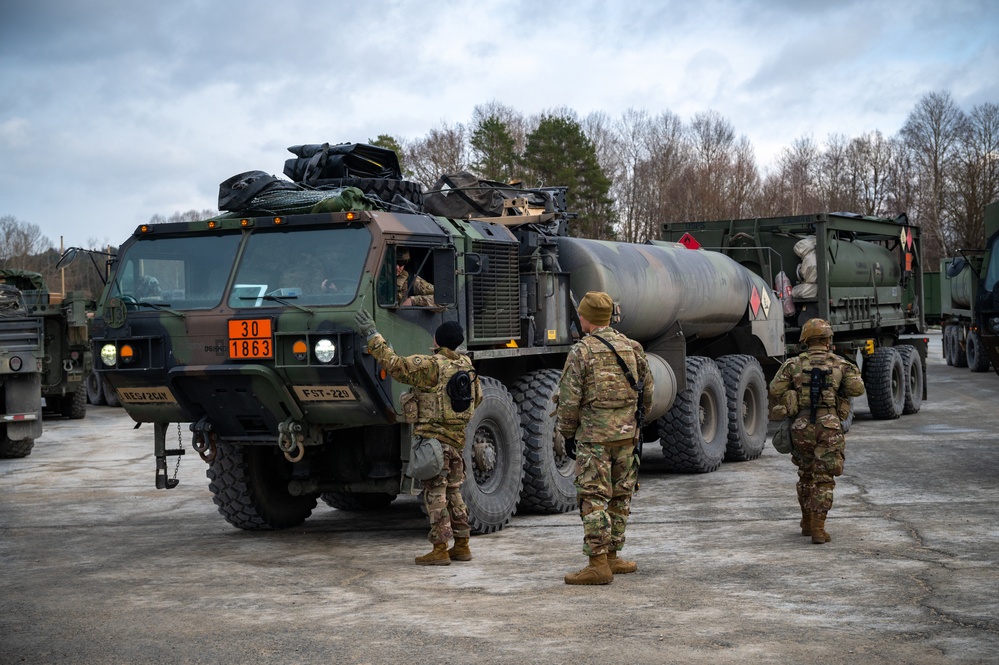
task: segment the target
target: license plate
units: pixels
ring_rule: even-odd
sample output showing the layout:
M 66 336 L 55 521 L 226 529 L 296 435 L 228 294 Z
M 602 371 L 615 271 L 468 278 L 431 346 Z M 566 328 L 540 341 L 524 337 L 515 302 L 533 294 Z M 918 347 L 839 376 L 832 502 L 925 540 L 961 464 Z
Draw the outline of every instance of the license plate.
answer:
M 247 319 L 245 320 L 228 320 L 228 327 L 229 339 L 228 346 L 230 359 L 260 359 L 273 358 L 274 354 L 272 332 L 272 321 L 268 319 Z
M 346 385 L 334 385 L 330 386 L 294 386 L 294 390 L 301 401 L 311 402 L 330 401 L 355 401 L 358 399 L 350 387 Z

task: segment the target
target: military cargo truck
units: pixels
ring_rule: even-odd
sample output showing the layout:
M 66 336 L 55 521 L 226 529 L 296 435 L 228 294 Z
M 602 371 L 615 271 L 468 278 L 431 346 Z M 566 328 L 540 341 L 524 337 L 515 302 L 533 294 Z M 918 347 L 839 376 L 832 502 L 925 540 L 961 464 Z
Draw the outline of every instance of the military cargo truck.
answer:
M 927 348 L 923 303 L 923 265 L 919 227 L 910 225 L 904 214 L 894 219 L 863 216 L 847 213 L 826 213 L 814 215 L 663 224 L 663 238 L 722 253 L 774 285 L 782 300 L 780 309 L 784 312 L 784 335 L 789 353 L 798 353 L 801 326 L 814 316 L 828 320 L 832 327 L 836 352 L 862 367 L 868 404 L 875 419 L 891 419 L 918 411 L 926 394 L 925 372 Z
M 35 439 L 42 435 L 41 370 L 43 351 L 43 325 L 39 318 L 31 315 L 21 293 L 14 284 L 0 283 L 0 458 L 20 458 L 30 454 Z
M 476 180 L 465 173 L 444 177 L 430 193 L 401 179 L 395 154 L 369 145 L 296 145 L 285 171 L 292 182 L 256 170 L 230 178 L 220 186 L 220 215 L 206 221 L 141 225 L 119 249 L 91 329 L 96 371 L 112 388 L 131 418 L 153 425 L 156 487 L 174 488 L 184 437 L 208 464 L 209 486 L 221 515 L 235 527 L 252 530 L 291 527 L 307 518 L 320 500 L 336 508 L 364 510 L 385 506 L 399 494 L 418 491 L 418 484 L 406 475 L 412 430 L 403 418 L 399 398 L 406 389 L 378 367 L 355 328 L 354 315 L 361 306 L 371 311 L 378 329 L 400 354 L 429 353 L 434 330 L 444 321 L 458 321 L 466 330 L 466 346 L 481 379 L 484 399 L 467 429 L 465 498 L 474 532 L 501 529 L 517 510 L 560 512 L 575 509 L 574 466 L 553 423 L 554 399 L 567 352 L 581 332 L 575 306 L 586 290 L 607 290 L 617 301 L 616 327 L 645 345 L 655 380 L 655 408 L 642 434 L 645 441 L 659 440 L 669 463 L 681 471 L 712 471 L 723 461 L 759 457 L 766 437 L 766 386 L 759 359 L 777 362 L 784 356 L 783 318 L 767 283 L 726 256 L 663 242 L 638 245 L 571 238 L 564 188 L 525 188 Z M 433 301 L 411 304 L 416 276 L 434 285 Z
M 987 239 L 984 248 L 964 249 L 959 251 L 960 256 L 941 260 L 939 278 L 939 318 L 942 329 L 943 354 L 947 364 L 959 367 L 966 367 L 975 372 L 986 372 L 991 365 L 999 374 L 999 201 L 985 207 L 985 235 Z
M 50 293 L 40 273 L 24 270 L 6 269 L 0 271 L 0 283 L 12 284 L 21 290 L 29 314 L 42 320 L 44 335 L 44 350 L 41 367 L 41 390 L 45 411 L 74 419 L 85 418 L 87 399 L 84 379 L 92 370 L 92 356 L 89 345 L 87 310 L 87 299 L 83 294 L 71 291 L 65 295 Z

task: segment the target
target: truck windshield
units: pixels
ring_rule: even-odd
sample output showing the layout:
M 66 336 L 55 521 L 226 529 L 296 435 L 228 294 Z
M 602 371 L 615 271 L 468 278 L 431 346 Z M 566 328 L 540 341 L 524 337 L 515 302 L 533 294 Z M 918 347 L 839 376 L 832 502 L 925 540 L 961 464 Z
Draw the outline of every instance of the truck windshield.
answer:
M 221 302 L 226 283 L 241 237 L 239 231 L 229 234 L 176 237 L 150 235 L 141 237 L 120 256 L 109 294 L 129 302 L 146 303 L 152 307 L 168 307 L 175 310 L 211 309 Z
M 274 306 L 274 302 L 289 301 L 299 306 L 339 305 L 351 302 L 357 294 L 364 263 L 371 245 L 371 235 L 366 226 L 342 226 L 310 229 L 290 227 L 279 229 L 255 230 L 250 235 L 238 267 L 228 303 L 234 308 Z

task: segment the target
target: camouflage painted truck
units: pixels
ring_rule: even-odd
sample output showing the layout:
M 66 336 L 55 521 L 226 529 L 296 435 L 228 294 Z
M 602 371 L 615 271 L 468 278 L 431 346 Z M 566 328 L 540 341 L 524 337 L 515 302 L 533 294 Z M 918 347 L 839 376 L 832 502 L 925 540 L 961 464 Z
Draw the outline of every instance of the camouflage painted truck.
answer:
M 847 213 L 831 213 L 797 216 L 663 224 L 663 238 L 724 254 L 773 285 L 781 300 L 778 310 L 784 313 L 784 333 L 789 353 L 797 352 L 801 327 L 809 318 L 820 317 L 831 322 L 836 352 L 862 367 L 868 405 L 874 419 L 892 419 L 917 412 L 926 396 L 926 366 L 927 344 L 923 302 L 923 265 L 919 227 L 909 225 L 904 214 L 895 219 L 864 216 Z
M 999 374 L 999 201 L 985 207 L 985 247 L 960 250 L 958 257 L 942 259 L 938 276 L 939 290 L 939 310 L 935 311 L 942 328 L 943 355 L 948 365 L 966 367 L 975 372 L 986 372 L 990 366 Z
M 681 471 L 712 471 L 725 459 L 742 460 L 760 456 L 766 436 L 766 393 L 759 357 L 784 356 L 783 321 L 767 283 L 725 256 L 662 242 L 639 245 L 569 238 L 564 188 L 526 189 L 449 175 L 425 196 L 418 185 L 401 180 L 395 154 L 366 145 L 292 147 L 297 156 L 284 169 L 292 181 L 253 171 L 221 183 L 219 216 L 205 221 L 140 226 L 118 251 L 92 327 L 96 370 L 114 390 L 133 420 L 153 425 L 156 487 L 173 488 L 185 437 L 206 462 L 210 490 L 223 518 L 240 529 L 286 528 L 305 521 L 319 501 L 340 509 L 374 509 L 418 488 L 406 474 L 412 428 L 403 420 L 399 397 L 407 387 L 392 380 L 369 355 L 353 321 L 361 306 L 372 312 L 378 329 L 400 354 L 429 353 L 433 332 L 443 321 L 458 320 L 466 330 L 466 346 L 481 379 L 485 398 L 467 429 L 465 498 L 476 533 L 501 529 L 518 509 L 559 513 L 575 508 L 574 465 L 555 429 L 553 399 L 568 350 L 581 333 L 574 305 L 588 289 L 613 293 L 620 309 L 617 327 L 646 346 L 655 380 L 655 408 L 643 439 L 660 442 L 669 464 Z M 434 284 L 431 306 L 406 305 L 416 275 Z M 689 340 L 715 340 L 711 357 L 689 354 Z
M 18 458 L 28 456 L 33 448 L 34 440 L 42 435 L 41 367 L 43 352 L 43 325 L 40 319 L 31 315 L 20 291 L 15 285 L 0 283 L 0 458 Z
M 0 271 L 0 283 L 12 284 L 21 291 L 29 314 L 40 319 L 43 326 L 43 342 L 44 352 L 41 358 L 41 393 L 45 412 L 81 420 L 86 414 L 87 399 L 85 381 L 92 368 L 92 356 L 89 343 L 87 299 L 82 293 L 71 291 L 64 295 L 50 292 L 40 273 L 25 270 L 5 269 Z

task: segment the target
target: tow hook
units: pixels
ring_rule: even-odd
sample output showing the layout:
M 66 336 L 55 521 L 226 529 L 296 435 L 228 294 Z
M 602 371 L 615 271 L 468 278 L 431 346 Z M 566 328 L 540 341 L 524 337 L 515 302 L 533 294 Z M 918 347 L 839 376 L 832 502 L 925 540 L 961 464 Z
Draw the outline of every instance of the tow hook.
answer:
M 192 446 L 205 463 L 211 463 L 216 458 L 217 452 L 216 444 L 217 440 L 217 436 L 212 430 L 211 423 L 207 421 L 207 417 L 203 417 L 196 423 L 191 423 L 190 428 L 193 433 Z
M 283 451 L 285 456 L 288 461 L 294 463 L 300 461 L 304 456 L 304 441 L 303 428 L 302 424 L 289 418 L 289 419 L 279 424 L 279 428 L 278 446 Z

